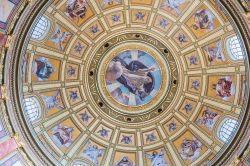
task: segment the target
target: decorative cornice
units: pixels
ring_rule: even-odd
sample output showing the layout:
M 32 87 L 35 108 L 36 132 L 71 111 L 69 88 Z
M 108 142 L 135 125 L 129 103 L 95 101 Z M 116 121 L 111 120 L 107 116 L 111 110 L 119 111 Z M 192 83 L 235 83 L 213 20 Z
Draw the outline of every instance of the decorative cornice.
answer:
M 22 19 L 18 22 L 19 26 L 18 32 L 12 42 L 11 47 L 16 49 L 9 50 L 8 54 L 11 55 L 11 64 L 8 72 L 4 72 L 10 75 L 5 77 L 11 81 L 7 85 L 9 90 L 10 90 L 9 95 L 10 93 L 9 99 L 13 102 L 9 103 L 9 108 L 11 112 L 14 116 L 10 116 L 13 124 L 18 124 L 18 129 L 22 135 L 21 137 L 23 138 L 29 149 L 31 151 L 35 154 L 38 160 L 44 165 L 53 165 L 53 163 L 44 152 L 33 137 L 29 129 L 22 111 L 18 93 L 19 89 L 18 81 L 17 80 L 19 72 L 19 61 L 22 54 L 22 49 L 25 42 L 26 36 L 34 20 L 43 8 L 48 1 L 46 0 L 39 0 L 33 1 L 30 5 L 30 10 L 24 14 L 26 17 Z M 245 131 L 249 128 L 250 115 L 249 111 L 246 111 L 243 121 L 237 134 L 231 145 L 225 151 L 221 157 L 214 161 L 213 165 L 224 165 L 228 160 L 233 159 L 236 154 L 237 150 L 242 144 L 242 138 L 248 138 L 244 136 L 246 135 Z M 247 24 L 240 14 L 237 8 L 233 2 L 229 0 L 221 0 L 221 2 L 225 7 L 229 11 L 231 11 L 231 15 L 235 22 L 238 26 L 239 32 L 241 33 L 243 40 L 245 44 L 248 55 L 250 55 L 250 34 L 247 28 Z M 249 110 L 249 102 L 246 109 Z M 9 64 L 9 60 L 4 63 Z M 235 162 L 238 162 L 238 159 L 236 158 Z M 4 80 L 7 84 L 8 80 Z M 33 161 L 37 161 L 34 158 Z
M 16 124 L 19 126 L 12 126 L 20 131 L 17 133 L 21 133 L 20 137 L 24 139 L 26 146 L 23 147 L 27 154 L 27 147 L 30 153 L 31 152 L 37 157 L 32 159 L 34 163 L 34 161 L 40 161 L 40 164 L 45 165 L 53 165 L 48 157 L 37 143 L 34 137 L 33 138 L 25 119 L 19 99 L 19 95 L 18 91 L 19 87 L 18 82 L 16 78 L 18 78 L 19 70 L 19 61 L 22 56 L 22 49 L 28 32 L 33 23 L 33 22 L 47 3 L 51 3 L 46 0 L 41 0 L 37 1 L 33 1 L 29 7 L 29 11 L 22 16 L 17 24 L 18 24 L 18 33 L 15 34 L 15 38 L 13 39 L 12 44 L 7 54 L 11 55 L 10 61 L 12 62 L 8 69 L 7 68 L 9 60 L 6 61 L 5 70 L 10 70 L 6 73 L 9 75 L 4 77 L 10 80 L 4 80 L 8 86 L 10 97 L 10 101 L 16 101 L 8 104 L 9 108 L 14 115 L 10 116 L 10 111 L 9 114 L 12 124 Z M 29 157 L 31 156 L 26 155 Z
M 243 115 L 242 122 L 236 135 L 232 141 L 229 146 L 223 153 L 220 158 L 217 158 L 213 163 L 213 165 L 224 165 L 230 163 L 237 156 L 239 156 L 238 151 L 241 146 L 247 142 L 244 142 L 249 140 L 247 140 L 249 137 L 245 135 L 250 133 L 246 133 L 250 127 L 249 125 L 250 119 L 249 103 L 248 101 L 246 108 L 245 114 Z M 250 32 L 248 28 L 247 22 L 244 19 L 240 12 L 235 3 L 238 3 L 228 0 L 220 0 L 221 4 L 225 7 L 228 12 L 237 26 L 238 29 L 243 41 L 244 42 L 248 59 L 250 58 Z M 249 68 L 249 61 L 248 61 L 244 64 Z M 247 79 L 249 79 L 249 73 L 247 73 Z M 249 69 L 245 70 L 248 71 L 248 70 Z

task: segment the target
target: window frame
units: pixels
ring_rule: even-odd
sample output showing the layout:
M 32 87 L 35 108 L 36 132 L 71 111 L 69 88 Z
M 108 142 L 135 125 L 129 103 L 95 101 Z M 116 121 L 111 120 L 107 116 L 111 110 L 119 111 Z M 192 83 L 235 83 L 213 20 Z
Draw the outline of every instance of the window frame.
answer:
M 229 56 L 232 60 L 236 61 L 240 61 L 244 60 L 245 56 L 245 55 L 242 43 L 241 44 L 240 38 L 236 35 L 235 35 L 228 37 L 226 40 L 226 49 Z
M 31 39 L 35 40 L 39 40 L 39 41 L 44 39 L 47 35 L 50 29 L 50 21 L 47 17 L 43 16 L 40 16 L 32 30 L 31 35 Z
M 42 109 L 39 101 L 36 97 L 32 96 L 30 96 L 25 98 L 24 99 L 24 107 L 25 113 L 30 121 L 32 122 L 36 121 L 40 118 L 42 113 Z
M 228 142 L 232 137 L 234 132 L 237 128 L 239 124 L 237 120 L 227 117 L 228 118 L 223 119 L 220 123 L 216 131 L 216 135 L 220 141 L 225 142 L 223 143 L 228 143 Z

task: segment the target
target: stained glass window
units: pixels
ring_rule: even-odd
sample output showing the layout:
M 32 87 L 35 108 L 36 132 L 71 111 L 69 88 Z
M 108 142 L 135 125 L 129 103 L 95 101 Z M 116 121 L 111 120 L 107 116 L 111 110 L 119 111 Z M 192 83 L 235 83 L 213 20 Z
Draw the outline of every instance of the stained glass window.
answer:
M 74 163 L 73 166 L 89 166 L 89 164 L 84 163 L 86 162 L 80 161 L 78 161 Z

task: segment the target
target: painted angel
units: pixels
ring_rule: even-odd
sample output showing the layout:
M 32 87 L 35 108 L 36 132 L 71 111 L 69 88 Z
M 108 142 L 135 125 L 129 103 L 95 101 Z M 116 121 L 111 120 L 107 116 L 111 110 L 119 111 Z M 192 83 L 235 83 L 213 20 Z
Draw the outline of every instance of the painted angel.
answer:
M 179 10 L 180 5 L 186 2 L 186 0 L 163 0 L 163 2 L 161 6 L 163 7 L 167 7 L 171 10 L 174 10 L 177 16 L 180 15 L 180 8 Z
M 194 161 L 200 156 L 202 144 L 201 143 L 198 139 L 194 138 L 192 139 L 194 140 L 191 140 L 184 138 L 180 148 L 179 147 L 179 151 L 178 149 L 180 155 L 183 160 L 191 160 L 192 162 Z
M 160 152 L 161 153 L 159 153 L 155 151 L 151 154 L 147 154 L 146 152 L 146 158 L 150 160 L 150 166 L 169 166 L 169 164 L 165 161 L 164 156 L 164 152 L 162 148 Z
M 85 157 L 89 159 L 91 161 L 96 165 L 98 165 L 98 158 L 102 157 L 102 156 L 104 153 L 105 149 L 99 149 L 96 145 L 92 145 L 89 140 L 87 144 L 87 145 L 84 151 L 83 152 L 83 157 Z
M 196 122 L 199 126 L 200 125 L 207 127 L 209 131 L 211 131 L 214 125 L 220 116 L 217 112 L 214 112 L 208 109 L 210 108 L 206 107 L 207 108 L 203 111 L 202 115 L 203 116 L 196 121 Z
M 103 0 L 102 2 L 102 6 L 101 4 L 102 8 L 106 8 L 104 7 L 108 5 L 113 5 L 114 3 L 121 4 L 122 2 L 122 0 Z
M 208 56 L 208 60 L 210 64 L 210 65 L 214 63 L 215 60 L 219 61 L 217 62 L 225 61 L 225 60 L 222 50 L 221 42 L 217 42 L 215 47 L 206 46 L 204 49 L 206 52 Z
M 73 142 L 72 133 L 74 131 L 73 127 L 62 126 L 60 123 L 59 125 L 55 126 L 55 128 L 53 130 L 53 139 L 57 145 L 62 146 L 69 147 L 72 143 Z
M 66 7 L 65 11 L 66 15 L 73 19 L 78 18 L 84 19 L 83 18 L 85 17 L 87 10 L 87 4 L 86 0 L 67 0 Z
M 50 110 L 56 108 L 60 109 L 60 110 L 64 108 L 62 102 L 60 95 L 60 93 L 58 90 L 54 95 L 50 96 L 41 95 L 43 96 L 41 96 L 43 101 L 44 101 L 45 107 L 48 112 Z
M 148 95 L 145 91 L 144 86 L 144 85 L 152 82 L 153 81 L 148 75 L 149 72 L 152 72 L 156 69 L 154 68 L 139 69 L 136 71 L 132 71 L 123 66 L 119 61 L 116 62 L 112 61 L 108 66 L 106 78 L 109 82 L 113 82 L 117 79 L 122 76 L 124 77 L 126 81 L 128 86 L 132 89 L 132 91 L 142 99 Z
M 230 77 L 223 77 L 219 79 L 217 83 L 218 84 L 214 84 L 213 87 L 216 91 L 217 95 L 221 97 L 221 98 L 225 100 L 229 97 L 233 95 L 235 95 L 235 87 Z
M 56 45 L 59 50 L 63 50 L 64 48 L 63 49 L 63 44 L 67 44 L 66 43 L 71 35 L 73 35 L 69 32 L 62 32 L 58 25 L 56 24 L 54 33 L 51 38 L 51 41 Z
M 194 20 L 193 29 L 195 30 L 202 29 L 206 29 L 210 31 L 214 29 L 215 28 L 214 25 L 213 20 L 214 22 L 215 17 L 209 10 L 205 9 L 201 10 L 200 10 L 196 12 L 194 16 Z
M 134 166 L 133 162 L 130 160 L 129 160 L 127 156 L 123 156 L 119 161 L 114 164 L 114 166 Z

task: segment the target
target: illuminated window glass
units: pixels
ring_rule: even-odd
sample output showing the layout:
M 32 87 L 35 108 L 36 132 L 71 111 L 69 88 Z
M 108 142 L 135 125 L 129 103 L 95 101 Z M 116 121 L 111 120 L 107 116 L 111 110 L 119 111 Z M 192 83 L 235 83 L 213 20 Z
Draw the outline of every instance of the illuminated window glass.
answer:
M 242 60 L 244 59 L 244 55 L 243 50 L 241 46 L 240 42 L 237 36 L 233 36 L 233 37 L 228 38 L 226 44 L 227 42 L 226 46 L 227 44 L 227 50 L 230 56 L 233 60 Z
M 217 135 L 221 141 L 223 141 L 225 143 L 229 140 L 232 135 L 232 134 L 235 130 L 238 124 L 238 122 L 236 120 L 228 118 L 227 118 L 223 120 L 219 126 L 217 131 Z
M 38 40 L 42 40 L 46 35 L 49 30 L 50 25 L 49 20 L 45 17 L 41 16 L 43 17 L 40 17 L 40 18 L 34 29 L 32 33 L 32 36 L 30 36 L 34 39 Z
M 16 162 L 11 166 L 23 166 L 23 165 L 20 161 L 18 161 Z
M 30 98 L 26 98 L 24 99 L 25 105 L 25 107 L 26 113 L 31 121 L 33 121 L 39 118 L 41 114 L 41 109 L 40 105 L 38 101 L 35 97 L 28 97 Z
M 76 162 L 75 162 L 73 166 L 88 166 L 90 165 L 85 163 L 85 162 L 78 161 Z

